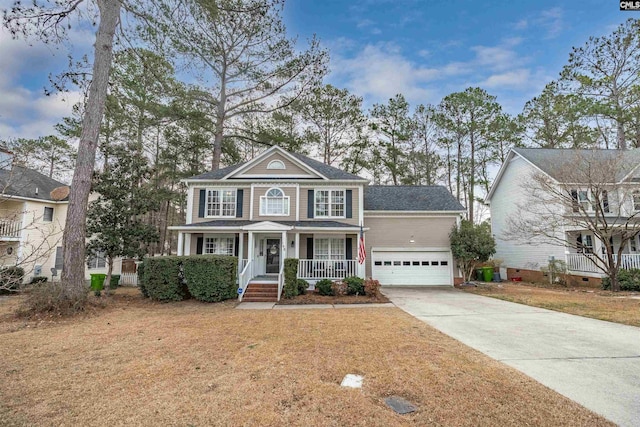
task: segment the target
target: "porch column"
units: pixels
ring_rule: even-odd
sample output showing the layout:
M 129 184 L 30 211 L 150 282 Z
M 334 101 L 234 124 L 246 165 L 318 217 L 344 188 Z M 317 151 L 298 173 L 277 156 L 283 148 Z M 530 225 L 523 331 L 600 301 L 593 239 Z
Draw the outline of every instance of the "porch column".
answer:
M 287 250 L 288 246 L 287 233 L 288 232 L 284 231 L 282 233 L 282 241 L 281 239 L 282 245 L 282 250 L 281 252 L 282 254 L 280 262 L 280 268 L 281 270 L 284 265 L 284 260 L 287 256 Z
M 184 249 L 184 255 L 188 256 L 190 255 L 191 245 L 191 233 L 186 233 L 184 237 L 185 248 Z
M 183 232 L 179 232 L 178 234 L 177 253 L 178 256 L 182 256 L 183 254 L 183 246 L 184 234 Z
M 300 239 L 300 233 L 295 233 L 295 239 L 294 254 L 294 258 L 299 259 L 300 257 L 300 245 L 299 247 Z
M 239 232 L 239 236 L 238 257 L 238 273 L 239 275 L 242 271 L 242 266 L 244 243 L 243 244 L 244 238 L 244 232 Z
M 248 233 L 248 243 L 247 254 L 248 262 L 251 262 L 254 258 L 254 234 L 251 230 Z M 252 269 L 256 268 L 252 265 Z

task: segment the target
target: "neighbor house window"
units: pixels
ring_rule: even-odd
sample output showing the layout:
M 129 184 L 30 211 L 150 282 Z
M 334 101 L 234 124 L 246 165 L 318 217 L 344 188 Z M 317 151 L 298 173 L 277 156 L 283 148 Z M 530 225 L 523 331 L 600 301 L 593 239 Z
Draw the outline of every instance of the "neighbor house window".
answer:
M 234 247 L 235 239 L 232 237 L 207 237 L 204 241 L 204 254 L 229 255 L 234 255 Z
M 315 217 L 345 217 L 345 190 L 315 190 Z
M 314 258 L 324 260 L 324 259 L 341 260 L 345 259 L 345 239 L 339 238 L 323 238 L 314 240 Z
M 235 217 L 236 211 L 236 189 L 207 189 L 207 217 Z
M 635 211 L 640 211 L 640 190 L 634 190 L 632 194 L 633 207 Z
M 87 264 L 89 269 L 102 268 L 106 267 L 106 262 L 105 253 L 101 251 L 98 251 L 93 254 L 89 259 Z
M 265 215 L 285 216 L 289 215 L 289 197 L 285 195 L 281 189 L 277 188 L 271 188 L 264 194 L 266 195 L 260 197 L 260 215 Z
M 577 240 L 577 248 L 579 253 L 586 253 L 588 254 L 593 253 L 593 239 L 591 235 L 590 234 L 586 234 L 584 235 L 578 235 Z
M 44 207 L 43 221 L 48 222 L 52 222 L 53 220 L 53 218 L 54 208 L 50 207 Z

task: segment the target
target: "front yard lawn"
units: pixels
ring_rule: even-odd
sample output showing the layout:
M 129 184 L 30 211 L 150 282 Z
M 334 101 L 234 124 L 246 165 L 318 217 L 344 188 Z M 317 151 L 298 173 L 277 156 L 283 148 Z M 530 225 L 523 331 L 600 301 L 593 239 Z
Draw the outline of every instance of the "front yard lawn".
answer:
M 459 343 L 395 308 L 380 308 L 333 310 L 234 310 L 235 302 L 212 304 L 189 301 L 167 304 L 157 303 L 141 298 L 136 290 L 118 289 L 110 305 L 81 318 L 53 321 L 19 321 L 7 314 L 17 300 L 0 303 L 0 425 L 189 425 L 198 426 L 221 425 L 299 426 L 350 425 L 385 426 L 395 425 L 567 425 L 611 425 L 607 421 L 522 374 Z M 394 394 L 403 397 L 419 407 L 417 413 L 401 416 L 387 408 L 382 400 Z M 364 375 L 363 389 L 342 389 L 339 384 L 347 373 Z
M 465 291 L 504 300 L 568 313 L 603 320 L 635 326 L 640 326 L 640 294 L 628 292 L 613 292 L 587 288 L 553 287 L 529 284 L 516 284 L 507 282 L 498 284 L 484 284 L 477 287 L 463 287 Z

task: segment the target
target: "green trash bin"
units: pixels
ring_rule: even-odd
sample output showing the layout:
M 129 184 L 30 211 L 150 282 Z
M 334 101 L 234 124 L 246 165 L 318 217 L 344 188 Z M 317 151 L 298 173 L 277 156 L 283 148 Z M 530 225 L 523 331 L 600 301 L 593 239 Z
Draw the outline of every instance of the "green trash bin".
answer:
M 483 277 L 483 281 L 486 282 L 491 282 L 493 277 L 493 267 L 489 267 L 483 267 L 482 269 Z
M 481 281 L 483 281 L 483 272 L 482 268 L 479 268 L 475 270 L 476 276 L 476 280 Z
M 119 286 L 120 276 L 121 275 L 112 274 L 110 282 L 110 287 L 111 289 L 115 289 Z
M 94 291 L 99 291 L 103 290 L 103 285 L 106 278 L 106 274 L 99 274 L 95 273 L 90 275 L 91 279 L 91 289 Z

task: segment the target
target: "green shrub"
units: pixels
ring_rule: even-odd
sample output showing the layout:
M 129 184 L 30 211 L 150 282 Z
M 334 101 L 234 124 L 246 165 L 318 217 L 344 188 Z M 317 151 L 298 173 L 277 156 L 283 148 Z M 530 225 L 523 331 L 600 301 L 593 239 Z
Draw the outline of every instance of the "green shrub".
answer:
M 356 276 L 352 276 L 344 279 L 344 283 L 346 284 L 346 293 L 349 295 L 365 295 L 364 284 L 364 279 Z
M 48 281 L 48 278 L 44 276 L 35 276 L 31 278 L 30 284 L 34 284 L 43 283 Z
M 620 270 L 618 274 L 618 282 L 620 286 L 620 290 L 625 291 L 640 291 L 640 269 L 629 269 L 627 270 Z M 602 278 L 602 289 L 609 290 L 611 286 L 611 282 L 609 277 Z
M 142 294 L 145 298 L 149 298 L 149 295 L 146 288 L 145 283 L 144 275 L 145 263 L 143 262 L 139 264 L 138 263 L 137 268 L 138 286 Z
M 184 275 L 189 293 L 197 300 L 208 302 L 216 302 L 237 297 L 237 270 L 238 258 L 233 256 L 221 255 L 200 255 L 196 256 L 191 256 L 181 257 L 184 271 Z
M 284 279 L 283 294 L 284 298 L 292 298 L 296 296 L 300 293 L 297 281 L 297 273 L 299 260 L 295 258 L 288 258 L 284 260 Z
M 144 272 L 141 289 L 151 298 L 160 301 L 179 301 L 184 299 L 189 294 L 180 277 L 181 275 L 180 269 L 185 257 L 171 256 L 164 256 L 162 257 L 154 257 L 145 259 L 143 264 Z
M 324 295 L 328 296 L 333 295 L 332 284 L 334 283 L 329 279 L 322 279 L 315 284 L 315 287 L 320 295 Z
M 366 295 L 371 297 L 374 298 L 379 298 L 381 297 L 380 288 L 381 286 L 378 280 L 375 280 L 371 278 L 370 278 L 364 281 L 364 291 Z
M 4 268 L 0 271 L 0 293 L 8 293 L 18 291 L 22 283 L 24 276 L 24 269 L 20 267 L 14 267 L 10 267 Z
M 297 279 L 298 296 L 299 295 L 304 295 L 308 289 L 309 288 L 309 284 L 306 280 L 302 279 Z

